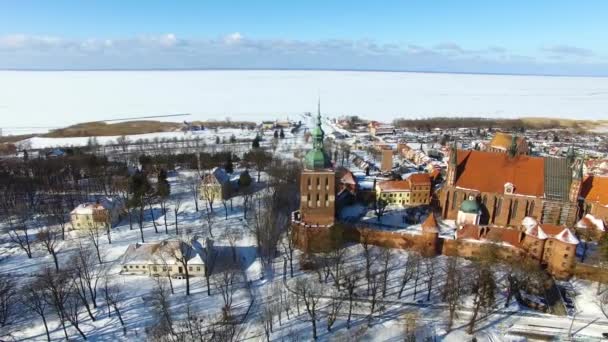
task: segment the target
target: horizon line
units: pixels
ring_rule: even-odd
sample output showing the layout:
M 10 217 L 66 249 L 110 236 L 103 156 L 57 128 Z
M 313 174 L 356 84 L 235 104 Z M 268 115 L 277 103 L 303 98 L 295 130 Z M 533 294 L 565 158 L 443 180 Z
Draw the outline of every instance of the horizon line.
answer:
M 31 72 L 99 72 L 116 71 L 123 72 L 146 71 L 324 71 L 347 72 L 372 72 L 395 73 L 411 73 L 434 74 L 482 75 L 513 76 L 563 77 L 605 78 L 608 74 L 593 75 L 577 74 L 534 73 L 519 73 L 497 72 L 448 71 L 424 70 L 388 69 L 368 69 L 346 68 L 179 68 L 174 68 L 0 68 L 0 71 Z

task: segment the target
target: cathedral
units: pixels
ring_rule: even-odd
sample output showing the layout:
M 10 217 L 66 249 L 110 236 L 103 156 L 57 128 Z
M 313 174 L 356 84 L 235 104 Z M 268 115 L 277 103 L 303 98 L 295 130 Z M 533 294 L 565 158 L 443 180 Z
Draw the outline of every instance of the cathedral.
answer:
M 582 161 L 575 159 L 574 151 L 570 149 L 566 158 L 535 157 L 517 153 L 515 149 L 506 153 L 470 150 L 459 150 L 453 145 L 450 154 L 445 184 L 440 193 L 440 205 L 444 219 L 457 219 L 462 205 L 466 205 L 467 214 L 476 215 L 477 224 L 486 225 L 514 226 L 519 224 L 524 217 L 536 218 L 540 223 L 573 226 L 576 222 L 579 210 L 579 196 L 583 179 Z M 471 213 L 471 201 L 475 201 L 477 212 Z

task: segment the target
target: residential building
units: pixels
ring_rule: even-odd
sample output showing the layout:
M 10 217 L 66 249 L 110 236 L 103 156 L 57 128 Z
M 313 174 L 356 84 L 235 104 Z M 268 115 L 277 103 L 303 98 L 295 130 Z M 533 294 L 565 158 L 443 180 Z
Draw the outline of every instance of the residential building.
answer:
M 507 153 L 513 152 L 517 155 L 525 155 L 529 154 L 529 148 L 527 140 L 522 136 L 518 136 L 506 133 L 500 132 L 496 132 L 492 139 L 485 147 L 486 150 L 490 152 Z
M 393 150 L 390 147 L 381 149 L 381 168 L 380 168 L 382 172 L 390 172 L 393 168 Z
M 393 180 L 378 182 L 375 188 L 376 198 L 385 200 L 390 204 L 404 206 L 427 205 L 430 203 L 431 193 L 431 180 L 429 175 L 425 173 L 418 174 L 413 174 L 404 180 Z
M 231 186 L 230 177 L 224 169 L 219 167 L 215 167 L 211 172 L 204 175 L 201 179 L 199 186 L 199 195 L 200 199 L 205 200 L 209 198 L 213 198 L 219 200 L 226 199 L 230 197 L 231 191 Z
M 186 268 L 189 276 L 203 276 L 205 265 L 200 251 L 191 245 L 181 240 L 166 240 L 158 242 L 130 244 L 122 258 L 122 264 L 121 274 L 137 275 L 160 276 L 183 277 L 186 273 Z
M 368 125 L 369 131 L 372 136 L 388 135 L 395 134 L 395 130 L 394 126 L 386 124 L 382 124 L 376 121 L 371 121 Z
M 95 229 L 105 229 L 110 228 L 117 224 L 120 220 L 121 215 L 124 210 L 124 204 L 119 198 L 105 197 L 101 197 L 95 202 L 89 202 L 80 204 L 70 212 L 70 219 L 72 227 L 77 230 L 94 228 Z

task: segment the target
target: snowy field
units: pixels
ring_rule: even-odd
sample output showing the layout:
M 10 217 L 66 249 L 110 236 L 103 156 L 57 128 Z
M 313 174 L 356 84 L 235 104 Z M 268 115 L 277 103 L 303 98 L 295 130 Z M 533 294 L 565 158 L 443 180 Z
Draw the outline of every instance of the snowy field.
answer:
M 507 117 L 535 116 L 577 119 L 605 119 L 608 115 L 608 78 L 452 74 L 426 73 L 320 71 L 138 71 L 56 72 L 0 71 L 0 127 L 59 127 L 82 122 L 151 115 L 191 113 L 187 120 L 225 119 L 261 121 L 298 115 L 303 112 L 316 112 L 317 96 L 321 97 L 323 113 L 336 116 L 347 114 L 387 121 L 400 117 L 458 116 Z M 24 133 L 25 129 L 4 128 L 4 133 Z

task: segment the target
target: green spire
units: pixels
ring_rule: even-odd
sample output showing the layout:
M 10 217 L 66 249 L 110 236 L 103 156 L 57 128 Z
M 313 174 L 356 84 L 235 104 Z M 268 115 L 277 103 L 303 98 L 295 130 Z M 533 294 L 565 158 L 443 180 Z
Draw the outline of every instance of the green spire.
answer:
M 313 141 L 313 149 L 307 153 L 305 157 L 304 164 L 305 168 L 313 170 L 316 169 L 326 169 L 331 167 L 331 159 L 324 149 L 323 143 L 324 139 L 324 132 L 321 126 L 322 126 L 321 116 L 320 109 L 320 100 L 318 103 L 318 112 L 316 126 L 312 131 L 311 134 Z

